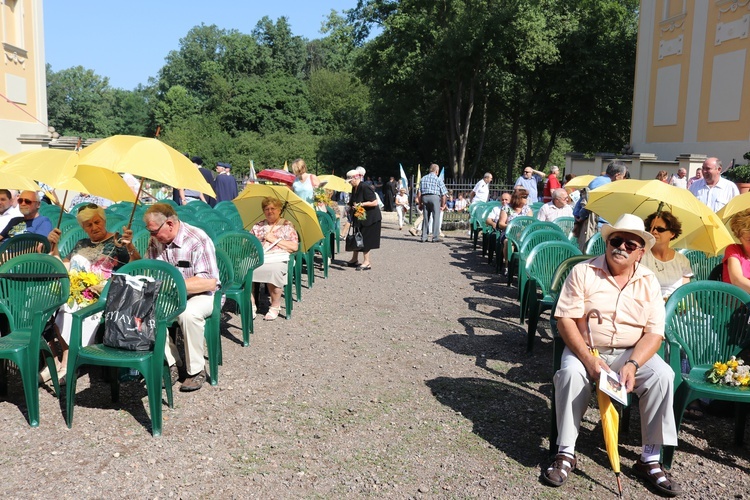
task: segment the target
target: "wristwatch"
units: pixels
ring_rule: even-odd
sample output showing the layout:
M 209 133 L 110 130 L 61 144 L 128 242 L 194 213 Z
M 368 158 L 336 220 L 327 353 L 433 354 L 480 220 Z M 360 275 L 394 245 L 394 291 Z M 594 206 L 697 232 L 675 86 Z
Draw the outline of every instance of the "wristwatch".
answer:
M 636 374 L 640 366 L 634 359 L 629 359 L 625 364 L 630 363 L 634 365 L 636 369 Z

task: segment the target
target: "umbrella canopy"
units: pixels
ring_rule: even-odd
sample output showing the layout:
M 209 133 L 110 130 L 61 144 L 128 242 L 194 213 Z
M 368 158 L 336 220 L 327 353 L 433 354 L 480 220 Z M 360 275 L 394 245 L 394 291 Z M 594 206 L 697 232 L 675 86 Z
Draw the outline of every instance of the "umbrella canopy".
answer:
M 266 169 L 257 173 L 257 178 L 259 179 L 283 183 L 289 186 L 293 184 L 296 178 L 294 174 L 289 172 L 285 170 L 277 169 Z
M 256 223 L 264 219 L 264 215 L 261 204 L 264 198 L 269 197 L 277 198 L 283 202 L 281 217 L 291 222 L 298 232 L 300 239 L 300 247 L 305 252 L 324 237 L 314 209 L 290 189 L 284 186 L 261 184 L 249 184 L 233 201 L 242 219 L 244 227 L 249 230 Z
M 177 188 L 195 190 L 215 197 L 215 192 L 190 160 L 178 151 L 157 139 L 125 135 L 115 135 L 97 142 L 79 151 L 79 164 L 104 168 L 121 173 L 127 173 L 140 177 L 144 177 Z
M 700 250 L 710 255 L 718 255 L 727 246 L 735 242 L 718 216 L 686 189 L 678 188 L 657 180 L 622 180 L 604 185 L 591 191 L 586 208 L 610 221 L 616 221 L 623 213 L 632 213 L 644 219 L 649 215 L 658 211 L 669 211 L 681 221 L 683 234 L 670 244 L 673 248 L 684 248 Z
M 10 156 L 7 152 L 1 149 L 0 150 L 0 160 L 2 160 L 7 157 Z
M 721 209 L 717 212 L 717 216 L 727 224 L 735 214 L 750 208 L 750 192 L 748 192 L 737 196 L 736 196 L 731 200 Z
M 15 174 L 0 172 L 0 177 L 3 189 L 13 189 L 21 191 L 27 190 L 32 191 L 42 191 L 42 188 L 38 184 L 26 177 Z
M 597 177 L 593 175 L 587 174 L 586 175 L 582 175 L 575 177 L 565 184 L 565 188 L 571 187 L 569 188 L 581 189 L 587 187 L 590 182 Z
M 83 165 L 79 165 L 79 153 L 71 151 L 48 149 L 31 150 L 7 157 L 0 165 L 0 175 L 5 180 L 6 175 L 16 175 L 42 182 L 54 188 L 59 189 L 71 190 L 105 198 L 114 201 L 133 200 L 135 195 L 122 178 L 115 172 L 100 168 Z
M 322 175 L 317 177 L 321 183 L 326 182 L 324 188 L 329 190 L 350 193 L 352 192 L 352 188 L 350 184 L 344 179 L 340 177 L 333 175 Z

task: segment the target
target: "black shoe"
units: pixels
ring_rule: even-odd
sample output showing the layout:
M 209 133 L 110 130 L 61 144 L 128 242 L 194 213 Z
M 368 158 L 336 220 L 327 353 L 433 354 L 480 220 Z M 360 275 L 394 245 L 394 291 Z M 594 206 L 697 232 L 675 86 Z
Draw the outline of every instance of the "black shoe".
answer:
M 201 388 L 206 379 L 206 374 L 205 370 L 203 370 L 197 374 L 186 379 L 182 384 L 180 388 L 180 392 L 190 392 L 198 390 Z
M 356 268 L 360 266 L 361 264 L 358 262 L 353 262 L 347 261 L 346 266 L 352 268 Z

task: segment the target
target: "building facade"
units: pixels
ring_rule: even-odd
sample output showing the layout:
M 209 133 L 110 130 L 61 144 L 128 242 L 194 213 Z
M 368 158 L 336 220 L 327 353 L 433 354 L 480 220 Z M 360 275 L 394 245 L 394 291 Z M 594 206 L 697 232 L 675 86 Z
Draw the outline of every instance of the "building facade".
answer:
M 0 0 L 0 39 L 2 46 L 0 68 L 0 148 L 11 154 L 44 146 L 53 138 L 47 126 L 47 103 L 42 0 Z
M 641 4 L 631 135 L 631 147 L 636 152 L 655 153 L 660 159 L 671 160 L 684 154 L 700 154 L 719 157 L 726 167 L 733 159 L 744 164 L 742 157 L 750 148 L 750 0 L 642 0 Z

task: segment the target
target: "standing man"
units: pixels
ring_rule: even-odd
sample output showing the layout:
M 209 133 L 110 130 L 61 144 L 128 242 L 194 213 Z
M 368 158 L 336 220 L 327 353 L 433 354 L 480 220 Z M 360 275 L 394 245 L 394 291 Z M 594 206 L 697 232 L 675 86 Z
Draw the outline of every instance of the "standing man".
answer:
M 688 179 L 687 178 L 687 171 L 684 167 L 680 167 L 677 172 L 677 174 L 672 176 L 669 183 L 673 186 L 683 188 L 687 188 Z
M 562 188 L 559 188 L 552 191 L 551 195 L 553 199 L 548 203 L 544 204 L 539 210 L 536 218 L 540 221 L 546 221 L 553 222 L 560 217 L 572 217 L 572 208 L 569 203 L 569 197 L 566 190 Z
M 493 178 L 492 174 L 490 172 L 486 172 L 481 180 L 477 182 L 472 191 L 469 200 L 470 204 L 481 202 L 487 202 L 489 197 L 490 190 L 488 185 L 492 182 Z
M 440 235 L 440 212 L 446 209 L 446 201 L 447 189 L 443 181 L 438 177 L 439 167 L 437 164 L 430 164 L 429 173 L 421 179 L 419 187 L 418 200 L 418 204 L 423 213 L 424 218 L 422 230 L 421 241 L 426 243 L 429 229 L 430 218 L 432 222 L 432 233 L 433 237 L 432 242 L 441 242 Z
M 34 191 L 22 191 L 18 198 L 18 206 L 21 216 L 16 217 L 9 220 L 5 228 L 0 233 L 0 241 L 18 234 L 29 233 L 38 234 L 46 237 L 53 228 L 51 221 L 46 217 L 39 214 L 41 194 Z
M 731 199 L 739 194 L 736 184 L 722 177 L 721 178 L 722 164 L 718 158 L 710 157 L 705 160 L 702 166 L 702 179 L 697 180 L 690 185 L 689 189 L 696 197 L 699 200 L 709 207 L 712 211 L 717 212 L 727 204 Z
M 20 210 L 16 207 L 14 205 L 13 195 L 9 189 L 0 189 L 0 233 L 4 230 L 10 221 L 14 218 L 22 217 Z
M 626 164 L 618 160 L 614 160 L 608 164 L 605 172 L 591 181 L 587 187 L 581 191 L 581 197 L 573 209 L 573 215 L 576 220 L 576 225 L 573 232 L 577 235 L 579 247 L 585 253 L 586 243 L 591 236 L 598 231 L 601 226 L 608 221 L 585 209 L 588 202 L 588 193 L 592 190 L 603 185 L 613 182 L 625 179 L 627 172 L 627 168 Z
M 230 201 L 237 197 L 238 193 L 237 184 L 236 180 L 231 173 L 231 164 L 227 163 L 217 162 L 216 167 L 217 175 L 214 180 L 214 190 L 216 194 L 216 199 L 217 203 L 223 201 Z
M 213 313 L 213 295 L 220 285 L 218 268 L 213 243 L 203 230 L 180 221 L 174 209 L 169 204 L 157 203 L 148 208 L 143 219 L 147 229 L 151 235 L 147 252 L 147 258 L 165 261 L 177 267 L 184 278 L 187 291 L 187 305 L 185 311 L 179 315 L 177 320 L 184 337 L 187 378 L 180 387 L 181 392 L 188 392 L 200 389 L 206 379 L 204 355 L 204 334 L 205 320 Z M 174 385 L 178 378 L 177 361 L 179 354 L 172 339 L 168 335 L 165 355 L 169 365 L 171 380 Z
M 547 179 L 544 185 L 543 198 L 544 203 L 552 201 L 552 192 L 556 189 L 560 188 L 561 184 L 558 177 L 559 173 L 559 167 L 555 165 L 550 168 L 550 174 Z
M 521 176 L 517 180 L 514 186 L 516 188 L 521 187 L 527 190 L 529 194 L 529 203 L 534 203 L 538 201 L 538 183 L 545 178 L 545 174 L 543 172 L 534 170 L 531 166 L 525 167 Z
M 687 185 L 688 190 L 694 182 L 703 178 L 703 175 L 702 168 L 698 168 L 696 171 L 695 175 L 689 179 L 688 180 Z
M 664 339 L 665 309 L 658 280 L 652 271 L 640 264 L 641 257 L 654 246 L 655 238 L 645 230 L 643 220 L 633 214 L 623 214 L 614 225 L 605 225 L 601 232 L 607 243 L 605 254 L 576 265 L 566 280 L 554 314 L 558 321 L 558 328 L 566 346 L 562 354 L 561 369 L 554 374 L 558 454 L 541 478 L 550 486 L 562 486 L 576 466 L 575 447 L 581 421 L 589 403 L 594 381 L 598 381 L 601 370 L 617 372 L 627 392 L 638 394 L 643 450 L 633 468 L 635 475 L 642 478 L 663 495 L 676 496 L 682 492 L 680 486 L 667 475 L 659 462 L 661 446 L 677 446 L 677 435 L 673 410 L 673 371 L 656 353 Z M 588 321 L 588 314 L 599 312 L 599 321 Z M 601 357 L 594 356 L 589 348 L 597 348 Z M 594 345 L 588 345 L 589 327 Z

